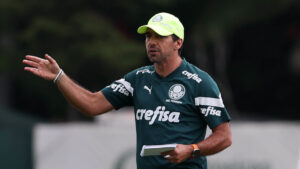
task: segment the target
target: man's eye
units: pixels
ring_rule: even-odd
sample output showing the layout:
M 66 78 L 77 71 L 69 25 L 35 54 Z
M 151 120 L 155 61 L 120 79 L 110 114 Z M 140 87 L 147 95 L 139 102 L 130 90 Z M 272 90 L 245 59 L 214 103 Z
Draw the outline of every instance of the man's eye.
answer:
M 156 37 L 160 39 L 165 38 L 165 36 L 157 35 L 158 36 Z

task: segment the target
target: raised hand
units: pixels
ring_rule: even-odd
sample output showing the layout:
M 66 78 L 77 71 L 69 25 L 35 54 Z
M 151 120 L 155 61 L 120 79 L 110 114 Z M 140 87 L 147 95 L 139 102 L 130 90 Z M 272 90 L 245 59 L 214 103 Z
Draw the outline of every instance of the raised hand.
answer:
M 32 73 L 35 75 L 47 80 L 52 80 L 56 77 L 60 70 L 60 68 L 56 61 L 51 57 L 47 54 L 45 54 L 45 59 L 34 56 L 28 55 L 26 55 L 24 61 L 23 59 L 23 63 L 27 65 L 24 69 L 24 70 Z

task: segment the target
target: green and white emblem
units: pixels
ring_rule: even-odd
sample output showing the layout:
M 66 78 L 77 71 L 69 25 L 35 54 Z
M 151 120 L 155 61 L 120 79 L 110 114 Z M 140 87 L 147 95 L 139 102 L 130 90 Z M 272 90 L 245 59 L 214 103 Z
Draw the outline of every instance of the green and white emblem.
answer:
M 171 86 L 168 93 L 170 98 L 171 99 L 175 100 L 179 100 L 181 98 L 185 95 L 185 91 L 186 91 L 184 86 L 181 84 L 175 84 Z

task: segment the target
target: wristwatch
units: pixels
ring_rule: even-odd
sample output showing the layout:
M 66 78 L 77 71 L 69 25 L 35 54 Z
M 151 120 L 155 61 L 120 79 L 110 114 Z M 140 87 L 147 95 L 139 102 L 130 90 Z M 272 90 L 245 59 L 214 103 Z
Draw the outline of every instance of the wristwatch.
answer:
M 199 157 L 200 157 L 200 150 L 197 144 L 192 144 L 194 150 L 193 151 L 192 158 Z

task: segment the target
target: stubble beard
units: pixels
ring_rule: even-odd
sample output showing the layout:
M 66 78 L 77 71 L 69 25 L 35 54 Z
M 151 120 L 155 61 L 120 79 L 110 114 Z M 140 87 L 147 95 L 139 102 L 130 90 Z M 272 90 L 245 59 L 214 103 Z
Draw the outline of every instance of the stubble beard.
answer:
M 148 58 L 151 63 L 161 63 L 165 61 L 170 56 L 166 55 L 163 55 L 160 51 L 159 54 L 153 55 L 149 55 L 151 54 L 147 53 Z
M 166 60 L 166 57 L 160 55 L 158 56 L 159 55 L 152 56 L 148 55 L 148 58 L 151 63 L 160 63 L 165 60 Z

